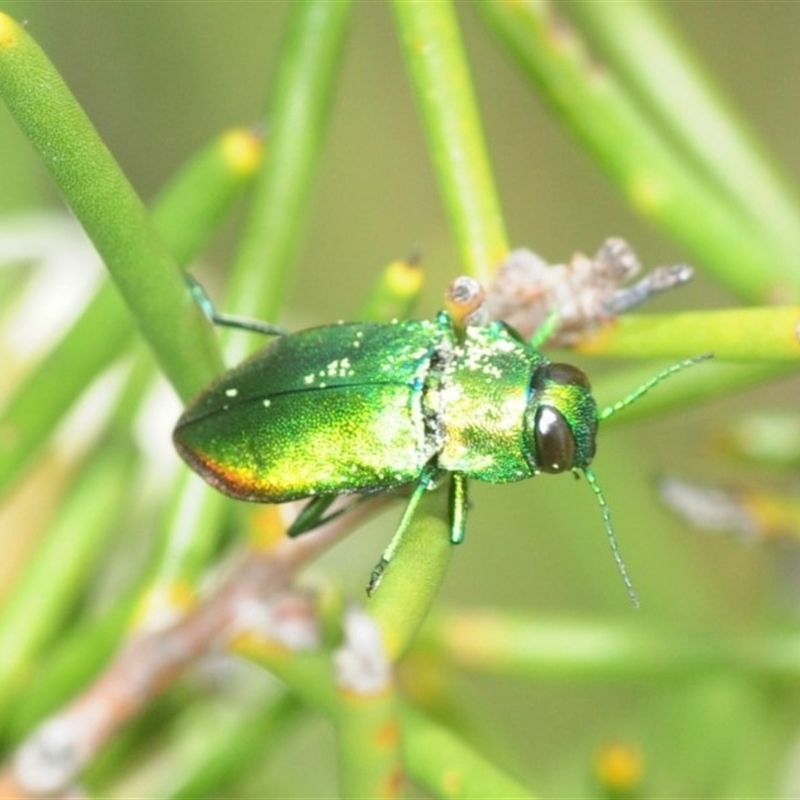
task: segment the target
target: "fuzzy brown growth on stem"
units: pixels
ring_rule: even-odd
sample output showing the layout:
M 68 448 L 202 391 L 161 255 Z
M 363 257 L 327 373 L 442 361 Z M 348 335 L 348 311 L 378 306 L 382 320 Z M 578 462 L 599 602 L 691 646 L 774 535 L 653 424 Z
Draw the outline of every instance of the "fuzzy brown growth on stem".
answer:
M 550 342 L 557 345 L 570 345 L 578 341 L 587 331 L 642 303 L 654 295 L 686 283 L 693 275 L 693 269 L 686 264 L 658 267 L 633 284 L 628 283 L 641 272 L 641 264 L 630 246 L 621 238 L 608 238 L 592 259 L 581 253 L 574 254 L 568 264 L 550 265 L 533 252 L 523 249 L 514 250 L 498 268 L 487 292 L 487 306 L 490 319 L 503 319 L 525 336 L 529 336 L 540 327 L 550 312 L 557 309 L 559 324 Z

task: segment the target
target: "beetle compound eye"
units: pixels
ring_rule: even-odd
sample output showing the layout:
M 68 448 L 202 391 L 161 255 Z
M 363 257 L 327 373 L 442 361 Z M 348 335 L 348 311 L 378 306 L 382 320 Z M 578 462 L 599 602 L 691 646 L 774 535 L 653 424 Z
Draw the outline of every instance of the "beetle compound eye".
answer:
M 545 376 L 550 382 L 562 385 L 573 385 L 580 386 L 587 389 L 591 389 L 587 376 L 579 369 L 571 365 L 563 363 L 554 363 L 547 366 L 545 370 Z
M 540 470 L 549 473 L 559 473 L 570 469 L 574 466 L 575 450 L 575 441 L 571 428 L 561 413 L 551 406 L 540 406 L 536 413 L 534 427 L 534 432 L 537 456 L 537 465 Z
M 552 386 L 574 386 L 590 391 L 591 387 L 588 379 L 584 372 L 570 364 L 562 363 L 548 363 L 539 367 L 533 372 L 531 387 L 535 392 L 541 392 Z

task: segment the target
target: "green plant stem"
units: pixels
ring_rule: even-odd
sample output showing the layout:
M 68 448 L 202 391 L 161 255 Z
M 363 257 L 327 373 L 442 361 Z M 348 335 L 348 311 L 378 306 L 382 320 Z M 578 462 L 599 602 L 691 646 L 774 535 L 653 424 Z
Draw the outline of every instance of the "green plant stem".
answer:
M 25 279 L 30 274 L 30 267 L 23 264 L 16 265 L 5 262 L 0 267 L 0 319 L 5 318 L 24 295 Z M 9 224 L 7 219 L 4 224 L 0 226 L 0 238 L 3 235 Z
M 184 286 L 183 276 L 153 226 L 146 209 L 53 65 L 29 35 L 6 15 L 0 13 L 0 96 L 43 160 L 60 191 L 101 255 L 145 338 L 149 342 L 165 372 L 183 398 L 188 399 L 220 371 L 221 360 L 209 326 Z
M 533 794 L 517 781 L 498 769 L 481 753 L 469 745 L 451 730 L 435 722 L 418 711 L 408 708 L 403 716 L 407 734 L 404 739 L 404 750 L 415 780 L 426 788 L 435 796 L 445 798 L 534 798 Z
M 110 446 L 96 457 L 72 487 L 53 527 L 38 545 L 31 562 L 26 566 L 22 580 L 13 587 L 0 612 L 0 709 L 4 709 L 16 691 L 20 680 L 37 652 L 50 637 L 73 606 L 76 592 L 82 587 L 96 558 L 97 553 L 122 505 L 131 477 L 134 456 L 129 448 Z
M 458 668 L 498 675 L 514 675 L 527 678 L 566 680 L 628 680 L 635 678 L 682 680 L 691 674 L 725 671 L 752 673 L 771 678 L 794 680 L 800 675 L 800 637 L 792 631 L 746 636 L 716 636 L 679 633 L 654 626 L 643 627 L 639 622 L 621 622 L 559 618 L 540 618 L 514 613 L 466 610 L 435 615 L 426 627 L 420 640 L 420 646 Z
M 387 323 L 394 319 L 406 319 L 412 312 L 420 296 L 424 279 L 424 275 L 421 265 L 414 259 L 408 258 L 394 261 L 383 269 L 368 294 L 362 302 L 356 316 L 360 320 Z
M 427 492 L 420 502 L 416 513 L 385 573 L 377 590 L 367 602 L 367 608 L 380 626 L 389 658 L 395 663 L 405 653 L 433 603 L 452 555 L 453 546 L 450 542 L 449 507 L 446 486 L 432 492 Z
M 800 203 L 796 194 L 784 181 L 743 121 L 722 95 L 709 76 L 684 45 L 677 33 L 657 4 L 635 0 L 624 3 L 601 3 L 569 2 L 570 11 L 588 32 L 604 58 L 640 93 L 659 118 L 659 123 L 667 128 L 713 180 L 737 205 L 741 213 L 749 216 L 783 245 L 784 259 L 793 263 L 800 248 Z
M 3 475 L 9 482 L 21 465 L 10 460 L 30 458 L 59 417 L 103 366 L 107 366 L 130 340 L 133 326 L 114 286 L 106 282 L 77 323 L 24 383 L 5 412 L 4 422 L 24 434 L 17 447 L 1 451 L 0 465 L 10 468 Z M 261 141 L 248 130 L 231 130 L 197 153 L 159 195 L 154 208 L 154 221 L 181 262 L 187 262 L 198 252 L 243 188 L 261 157 Z M 14 631 L 22 625 L 29 635 L 20 639 L 20 645 L 4 650 L 19 659 L 30 658 L 42 638 L 40 628 L 49 624 L 53 603 L 59 612 L 66 608 L 64 593 L 80 590 L 82 582 L 69 567 L 71 553 L 83 553 L 85 570 L 91 542 L 105 532 L 94 525 L 94 517 L 116 513 L 111 483 L 117 473 L 108 468 L 106 456 L 97 467 L 91 461 L 87 469 L 101 486 L 91 497 L 90 510 L 77 533 L 67 529 L 65 546 L 61 532 L 73 517 L 64 514 L 41 546 L 19 589 L 21 599 L 35 596 L 35 622 L 24 618 L 25 602 L 7 605 L 0 630 Z M 209 504 L 221 505 L 221 497 L 209 497 L 206 505 L 196 504 L 191 510 L 202 513 L 199 533 L 180 528 L 164 547 L 168 568 L 185 580 L 174 580 L 184 600 L 191 595 L 192 582 L 216 545 L 216 538 L 203 534 L 216 518 L 210 513 L 202 514 Z M 126 430 L 139 404 L 151 367 L 139 360 L 133 374 L 133 391 L 125 393 L 115 415 L 114 427 Z M 61 699 L 79 683 L 81 674 L 71 670 L 68 676 L 52 677 L 52 688 L 62 690 Z M 44 580 L 37 564 L 54 562 L 59 566 L 58 575 Z M 92 654 L 108 651 L 90 639 Z M 96 662 L 84 654 L 83 661 L 87 666 Z M 80 487 L 87 478 L 78 483 L 78 497 L 85 496 Z M 67 372 L 60 367 L 65 363 L 72 365 Z M 1 691 L 13 685 L 0 683 Z M 118 626 L 117 639 L 125 627 Z
M 306 217 L 328 117 L 343 44 L 352 8 L 351 1 L 309 0 L 293 5 L 287 34 L 283 45 L 267 115 L 270 134 L 270 158 L 258 177 L 253 193 L 251 209 L 233 269 L 225 310 L 246 317 L 275 320 L 287 293 L 289 268 L 299 246 L 303 221 Z M 230 338 L 225 352 L 229 363 L 239 363 L 247 352 L 249 341 L 238 335 Z
M 92 678 L 107 662 L 119 645 L 139 591 L 137 585 L 127 588 L 122 596 L 116 599 L 114 605 L 97 618 L 85 616 L 74 625 L 69 632 L 48 654 L 47 658 L 38 660 L 24 693 L 14 707 L 0 719 L 0 729 L 6 741 L 19 742 L 37 724 L 48 715 L 54 712 Z
M 302 708 L 293 694 L 283 693 L 271 702 L 236 709 L 235 714 L 228 713 L 220 720 L 220 703 L 216 703 L 210 708 L 208 703 L 201 703 L 200 708 L 190 709 L 181 721 L 181 732 L 194 743 L 184 759 L 178 761 L 176 769 L 171 771 L 171 777 L 179 776 L 177 789 L 172 781 L 167 796 L 173 800 L 189 800 L 219 794 L 250 768 L 269 757 L 291 730 L 302 718 Z
M 577 34 L 553 10 L 553 5 L 536 0 L 484 0 L 474 5 L 574 134 L 610 175 L 634 209 L 663 228 L 688 249 L 695 261 L 714 273 L 721 282 L 747 300 L 765 303 L 780 298 L 787 304 L 800 300 L 800 272 L 783 258 L 780 245 L 748 216 L 744 216 L 714 186 L 662 136 L 659 128 L 647 118 L 611 72 L 599 69 Z
M 406 63 L 427 135 L 436 173 L 446 210 L 466 273 L 486 284 L 495 267 L 507 256 L 508 248 L 499 201 L 495 188 L 464 49 L 453 6 L 449 1 L 431 2 L 424 0 L 395 0 L 394 9 Z
M 195 603 L 197 584 L 217 551 L 224 521 L 233 508 L 228 499 L 205 484 L 198 476 L 186 469 L 182 469 L 172 489 L 167 507 L 158 523 L 158 535 L 159 549 L 151 565 L 148 582 L 140 601 L 134 625 L 150 625 L 152 617 L 158 619 L 162 613 L 182 612 Z
M 62 417 L 94 379 L 118 357 L 125 343 L 130 340 L 132 328 L 127 310 L 113 284 L 106 282 L 67 333 L 24 379 L 4 405 L 0 419 L 0 493 L 7 491 L 23 473 Z M 66 363 L 70 369 L 62 369 Z
M 576 348 L 579 352 L 596 355 L 643 357 L 686 357 L 712 351 L 718 359 L 761 361 L 795 361 L 800 359 L 800 307 L 765 307 L 761 308 L 743 308 L 658 315 L 634 315 L 618 317 L 613 323 L 597 329 L 579 342 Z
M 186 267 L 205 249 L 226 219 L 231 210 L 250 186 L 259 169 L 265 161 L 269 145 L 259 130 L 252 128 L 233 128 L 223 132 L 193 154 L 163 188 L 153 204 L 152 216 L 154 224 L 174 258 L 182 267 Z
M 279 61 L 278 75 L 270 104 L 270 154 L 255 183 L 250 214 L 234 268 L 224 311 L 246 317 L 275 319 L 287 288 L 288 267 L 297 248 L 310 197 L 312 177 L 316 170 L 350 9 L 350 2 L 334 3 L 314 1 L 295 5 Z M 194 583 L 218 546 L 222 520 L 232 507 L 229 501 L 203 484 L 196 476 L 184 473 L 175 489 L 168 510 L 160 524 L 160 550 L 153 566 L 150 585 L 141 602 L 142 620 L 171 604 L 180 608 L 192 600 Z M 226 358 L 231 364 L 241 361 L 255 338 L 250 334 L 236 334 L 226 337 Z
M 50 524 L 50 529 L 38 539 L 35 550 L 23 566 L 0 612 L 0 642 L 2 646 L 0 660 L 0 709 L 10 705 L 11 700 L 18 701 L 18 688 L 27 683 L 43 652 L 63 635 L 63 624 L 68 614 L 78 606 L 84 594 L 86 581 L 97 568 L 98 560 L 107 549 L 109 540 L 120 532 L 121 519 L 127 524 L 131 509 L 127 493 L 134 473 L 136 449 L 129 435 L 153 370 L 151 354 L 142 348 L 128 374 L 124 389 L 114 406 L 114 412 L 105 437 L 80 463 L 64 488 L 59 513 Z
M 69 330 L 16 389 L 5 405 L 0 416 L 0 493 L 8 489 L 29 464 L 57 423 L 97 375 L 109 366 L 131 340 L 133 323 L 115 286 L 110 282 L 105 282 Z M 246 130 L 232 130 L 220 136 L 192 157 L 160 193 L 153 206 L 153 223 L 180 264 L 186 265 L 197 255 L 230 207 L 241 194 L 260 160 L 261 142 Z
M 402 763 L 400 753 L 400 721 L 398 717 L 398 699 L 392 685 L 377 693 L 359 694 L 343 691 L 340 696 L 340 712 L 336 718 L 337 747 L 339 756 L 339 765 L 341 796 L 349 798 L 399 798 L 403 783 Z
M 409 776 L 434 795 L 449 798 L 482 797 L 534 797 L 530 792 L 462 740 L 457 734 L 445 728 L 418 711 L 406 706 L 402 708 L 403 749 Z M 263 666 L 282 680 L 307 704 L 328 716 L 336 717 L 340 712 L 339 697 L 325 656 L 319 653 L 307 654 L 291 653 L 271 645 L 263 646 L 256 637 L 248 637 L 235 643 L 235 651 Z

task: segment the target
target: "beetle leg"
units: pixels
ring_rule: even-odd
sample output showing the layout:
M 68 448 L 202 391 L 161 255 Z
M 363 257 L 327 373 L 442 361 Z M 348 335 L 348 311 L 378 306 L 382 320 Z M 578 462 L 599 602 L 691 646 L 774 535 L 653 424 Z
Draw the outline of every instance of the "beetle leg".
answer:
M 328 516 L 322 516 L 339 495 L 331 494 L 329 495 L 322 495 L 312 498 L 301 510 L 287 530 L 287 535 L 293 538 L 310 531 L 328 522 L 351 508 L 352 503 Z
M 212 324 L 255 332 L 267 335 L 275 335 L 282 336 L 288 334 L 284 329 L 266 322 L 220 313 L 216 309 L 204 288 L 191 274 L 185 272 L 184 277 L 191 294 L 200 307 L 206 317 Z
M 467 477 L 460 473 L 453 473 L 451 477 L 450 492 L 450 515 L 451 527 L 450 540 L 452 544 L 460 544 L 463 540 L 465 535 L 466 521 L 468 509 Z
M 343 496 L 338 494 L 322 495 L 312 498 L 301 510 L 287 530 L 287 535 L 292 538 L 305 534 L 332 521 L 340 516 L 351 512 L 360 504 L 376 497 L 375 493 L 357 495 L 346 504 L 327 515 L 325 512 L 334 501 Z
M 396 531 L 380 559 L 373 570 L 366 588 L 367 595 L 371 596 L 378 587 L 381 581 L 384 572 L 393 558 L 401 543 L 404 535 L 412 520 L 417 507 L 424 493 L 430 487 L 431 477 L 424 473 L 422 478 L 413 490 Z

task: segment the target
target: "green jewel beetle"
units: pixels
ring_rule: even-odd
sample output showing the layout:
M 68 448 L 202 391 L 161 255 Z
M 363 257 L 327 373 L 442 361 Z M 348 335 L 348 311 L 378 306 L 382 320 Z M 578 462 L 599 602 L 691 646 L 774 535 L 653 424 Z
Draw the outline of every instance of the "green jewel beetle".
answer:
M 458 331 L 446 311 L 431 320 L 390 323 L 348 323 L 319 327 L 277 337 L 251 358 L 225 373 L 186 408 L 174 430 L 174 442 L 181 457 L 212 486 L 236 499 L 274 503 L 313 498 L 289 533 L 298 535 L 325 521 L 319 518 L 336 495 L 373 493 L 406 486 L 414 486 L 398 531 L 372 575 L 367 592 L 374 591 L 424 491 L 449 476 L 452 513 L 450 539 L 455 544 L 464 540 L 468 479 L 504 484 L 546 473 L 583 471 L 600 503 L 613 554 L 634 605 L 637 599 L 615 542 L 608 508 L 591 468 L 599 422 L 635 400 L 664 377 L 706 356 L 681 362 L 660 373 L 618 403 L 599 411 L 584 372 L 571 365 L 551 362 L 537 350 L 553 327 L 547 324 L 527 343 L 516 330 L 501 321 Z M 213 316 L 214 321 L 276 333 L 271 327 Z

